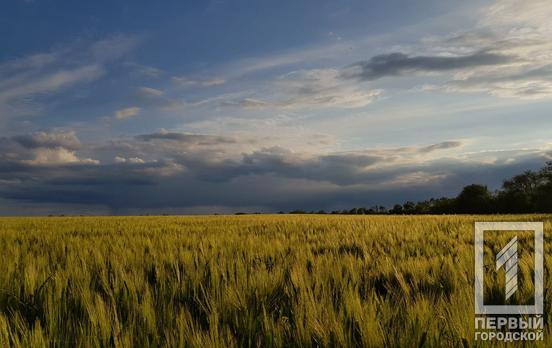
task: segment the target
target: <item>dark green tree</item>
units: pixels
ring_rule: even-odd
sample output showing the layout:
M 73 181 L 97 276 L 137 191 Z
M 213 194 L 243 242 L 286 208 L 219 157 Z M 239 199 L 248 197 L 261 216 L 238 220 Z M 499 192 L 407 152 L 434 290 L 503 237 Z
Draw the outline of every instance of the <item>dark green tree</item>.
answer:
M 473 184 L 465 187 L 463 189 L 456 199 L 455 206 L 458 213 L 470 214 L 487 213 L 491 213 L 493 209 L 492 208 L 493 198 L 487 187 L 483 185 Z

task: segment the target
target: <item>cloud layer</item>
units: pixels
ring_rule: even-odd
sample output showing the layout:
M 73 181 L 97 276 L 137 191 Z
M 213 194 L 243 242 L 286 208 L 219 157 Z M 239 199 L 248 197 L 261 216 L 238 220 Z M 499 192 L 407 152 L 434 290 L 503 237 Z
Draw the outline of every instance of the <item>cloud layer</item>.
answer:
M 494 53 L 484 52 L 477 52 L 469 55 L 459 56 L 411 56 L 401 53 L 394 53 L 375 56 L 367 61 L 357 62 L 344 71 L 344 76 L 357 79 L 370 81 L 389 76 L 398 76 L 406 73 L 439 72 L 491 65 L 497 65 L 507 63 L 513 59 L 510 57 Z
M 332 153 L 295 152 L 278 146 L 265 147 L 259 138 L 246 140 L 230 136 L 194 134 L 161 131 L 97 144 L 84 144 L 71 132 L 45 132 L 0 138 L 1 159 L 0 172 L 0 198 L 18 205 L 29 204 L 54 211 L 65 211 L 73 204 L 90 212 L 133 213 L 185 212 L 204 207 L 218 207 L 223 211 L 236 211 L 244 208 L 268 211 L 299 208 L 310 209 L 328 209 L 380 203 L 388 204 L 422 194 L 426 195 L 438 192 L 455 192 L 464 184 L 480 175 L 487 180 L 491 172 L 495 182 L 519 167 L 541 165 L 548 154 L 543 150 L 517 151 L 500 154 L 486 154 L 479 159 L 463 157 L 461 150 L 464 143 L 459 141 L 448 141 L 430 145 L 383 149 L 366 149 L 352 152 Z
M 121 58 L 140 44 L 142 38 L 135 36 L 116 35 L 87 45 L 79 42 L 57 47 L 46 53 L 32 54 L 1 63 L 0 68 L 0 124 L 21 116 L 35 115 L 45 112 L 51 101 L 62 92 L 70 88 L 96 81 L 108 74 L 108 66 Z

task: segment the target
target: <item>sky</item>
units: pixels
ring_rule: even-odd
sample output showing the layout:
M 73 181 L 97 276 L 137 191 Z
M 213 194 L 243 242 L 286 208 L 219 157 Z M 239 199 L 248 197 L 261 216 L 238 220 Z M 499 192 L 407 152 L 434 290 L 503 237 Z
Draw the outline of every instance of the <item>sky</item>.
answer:
M 498 190 L 503 180 L 529 169 L 538 169 L 552 158 L 552 6 L 548 0 L 458 1 L 441 0 L 341 1 L 100 1 L 6 0 L 0 12 L 0 168 L 0 215 L 75 214 L 185 214 L 349 209 L 456 195 L 466 184 L 479 183 Z

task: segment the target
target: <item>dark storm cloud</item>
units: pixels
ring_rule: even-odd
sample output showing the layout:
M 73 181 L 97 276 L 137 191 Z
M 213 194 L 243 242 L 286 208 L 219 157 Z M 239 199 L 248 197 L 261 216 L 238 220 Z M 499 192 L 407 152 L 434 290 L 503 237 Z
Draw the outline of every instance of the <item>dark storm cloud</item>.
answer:
M 4 198 L 23 202 L 42 203 L 51 204 L 49 203 L 62 204 L 66 203 L 85 204 L 103 204 L 107 201 L 109 197 L 97 191 L 88 189 L 86 190 L 57 190 L 46 187 L 30 187 L 28 188 L 22 188 L 18 190 L 9 190 L 3 193 Z
M 71 132 L 56 132 L 52 133 L 42 132 L 37 132 L 32 134 L 22 135 L 12 137 L 11 139 L 22 146 L 29 149 L 42 148 L 52 148 L 61 147 L 72 150 L 78 149 L 81 145 L 79 139 Z
M 149 164 L 108 164 L 99 166 L 97 165 L 79 165 L 69 168 L 65 167 L 66 171 L 60 176 L 44 180 L 46 184 L 59 187 L 75 187 L 114 186 L 118 185 L 135 187 L 134 186 L 152 185 L 156 184 L 158 180 L 153 173 L 144 172 L 145 168 L 154 169 L 164 166 L 160 163 L 151 163 Z
M 394 53 L 375 56 L 366 61 L 356 62 L 344 70 L 343 77 L 369 81 L 389 76 L 397 76 L 409 72 L 434 72 L 468 68 L 482 66 L 502 64 L 509 62 L 513 58 L 505 55 L 482 51 L 470 55 L 450 57 L 440 56 L 409 56 L 403 53 Z
M 287 150 L 278 147 L 264 149 L 248 154 L 244 154 L 242 159 L 238 166 L 239 170 L 233 170 L 233 175 L 254 174 L 273 174 L 285 177 L 318 181 L 325 181 L 337 185 L 344 185 L 353 184 L 356 182 L 362 182 L 363 170 L 383 160 L 384 157 L 375 155 L 365 154 L 340 154 L 324 155 L 306 158 Z
M 406 155 L 427 154 L 434 151 L 459 147 L 464 144 L 459 141 L 448 141 L 427 146 L 380 150 L 369 150 L 360 152 L 338 153 L 306 157 L 280 147 L 265 148 L 244 155 L 240 161 L 227 161 L 211 166 L 203 167 L 198 163 L 190 168 L 199 169 L 204 177 L 220 181 L 229 180 L 237 176 L 248 175 L 274 174 L 285 177 L 318 181 L 325 181 L 335 185 L 349 185 L 373 183 L 377 180 L 384 180 L 387 174 L 377 174 L 383 172 L 371 170 L 379 164 L 400 161 L 400 157 Z
M 209 145 L 228 144 L 237 143 L 236 139 L 231 137 L 206 135 L 194 134 L 178 133 L 174 132 L 161 132 L 157 133 L 153 133 L 141 135 L 134 137 L 138 140 L 143 141 L 172 141 L 190 144 L 203 145 Z
M 363 181 L 377 183 L 368 187 L 359 183 L 355 185 L 336 186 L 328 182 L 317 181 L 300 178 L 291 178 L 275 174 L 242 175 L 235 177 L 231 182 L 209 181 L 188 173 L 181 173 L 175 176 L 152 178 L 152 182 L 146 185 L 131 180 L 125 181 L 123 172 L 119 173 L 121 180 L 117 181 L 108 180 L 93 183 L 62 181 L 32 183 L 28 185 L 1 190 L 2 197 L 12 202 L 41 203 L 55 206 L 61 204 L 87 204 L 97 206 L 107 206 L 112 214 L 156 213 L 171 208 L 179 208 L 183 209 L 200 206 L 219 206 L 237 210 L 244 206 L 255 207 L 263 211 L 273 211 L 297 209 L 324 209 L 329 210 L 380 204 L 389 206 L 394 203 L 435 197 L 456 195 L 462 186 L 472 183 L 481 183 L 490 185 L 491 189 L 499 186 L 502 179 L 530 168 L 536 169 L 544 163 L 540 157 L 526 159 L 515 164 L 500 164 L 474 165 L 451 161 L 440 161 L 413 168 L 399 168 L 376 171 L 363 177 Z M 383 180 L 414 172 L 422 169 L 427 173 L 452 172 L 443 180 L 401 187 L 376 185 Z
M 463 143 L 459 141 L 446 141 L 448 142 L 443 142 L 436 144 L 431 145 L 420 148 L 419 151 L 423 153 L 432 152 L 432 151 L 446 149 L 455 148 L 459 147 L 463 145 Z
M 114 214 L 151 213 L 198 207 L 223 207 L 228 210 L 252 207 L 265 211 L 297 209 L 327 209 L 376 204 L 389 204 L 406 199 L 422 199 L 427 197 L 454 194 L 465 184 L 476 182 L 498 185 L 497 178 L 504 179 L 512 173 L 538 167 L 543 163 L 545 154 L 533 153 L 526 155 L 506 154 L 507 159 L 516 158 L 517 167 L 509 162 L 488 164 L 451 158 L 447 160 L 427 159 L 412 161 L 412 156 L 426 156 L 431 153 L 461 146 L 462 142 L 450 141 L 431 145 L 390 149 L 377 149 L 346 153 L 316 154 L 297 153 L 281 147 L 270 147 L 242 152 L 237 138 L 219 136 L 162 132 L 113 141 L 98 145 L 83 145 L 71 154 L 80 160 L 82 148 L 86 148 L 86 156 L 103 159 L 95 162 L 78 162 L 51 164 L 34 161 L 32 155 L 35 149 L 49 149 L 55 152 L 61 145 L 76 147 L 78 140 L 49 133 L 0 139 L 0 201 L 9 202 L 9 209 L 0 208 L 0 214 L 13 211 L 22 204 L 46 205 L 52 209 L 59 206 L 60 212 L 77 205 L 81 211 L 87 206 L 94 211 L 108 211 Z M 144 154 L 154 158 L 141 159 Z

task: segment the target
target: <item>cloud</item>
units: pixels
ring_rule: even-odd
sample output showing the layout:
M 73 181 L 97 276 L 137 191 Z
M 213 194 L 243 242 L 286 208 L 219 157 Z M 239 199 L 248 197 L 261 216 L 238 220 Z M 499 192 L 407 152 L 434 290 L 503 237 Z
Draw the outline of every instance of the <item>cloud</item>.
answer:
M 512 67 L 508 72 L 500 71 L 489 71 L 483 74 L 472 74 L 449 81 L 443 86 L 429 86 L 425 88 L 430 90 L 441 89 L 452 92 L 486 93 L 500 97 L 524 99 L 540 99 L 552 96 L 552 64 L 535 68 L 519 67 Z
M 174 110 L 180 107 L 185 106 L 185 101 L 175 98 L 168 97 L 165 92 L 159 89 L 148 87 L 141 87 L 136 94 L 135 102 L 145 107 L 151 107 L 158 108 L 166 110 Z
M 551 8 L 547 1 L 520 2 L 505 0 L 473 14 L 481 19 L 475 26 L 465 26 L 465 31 L 424 38 L 412 46 L 386 46 L 388 54 L 361 55 L 357 49 L 342 55 L 351 43 L 344 40 L 331 48 L 307 50 L 237 62 L 229 74 L 200 73 L 196 76 L 223 76 L 219 78 L 171 77 L 170 72 L 151 67 L 128 64 L 133 71 L 141 74 L 124 110 L 112 111 L 112 117 L 126 119 L 152 111 L 171 110 L 183 106 L 197 107 L 198 115 L 178 114 L 181 129 L 195 132 L 160 131 L 134 136 L 121 136 L 108 141 L 98 140 L 82 144 L 75 133 L 47 131 L 0 138 L 0 200 L 16 207 L 23 202 L 53 206 L 67 203 L 106 208 L 113 212 L 208 207 L 222 207 L 230 211 L 244 207 L 261 207 L 267 210 L 366 205 L 457 193 L 462 184 L 476 182 L 497 185 L 512 173 L 539 167 L 550 154 L 550 149 L 541 149 L 478 153 L 466 153 L 463 141 L 451 140 L 433 144 L 419 144 L 394 148 L 361 148 L 356 151 L 338 152 L 339 146 L 381 140 L 336 139 L 339 134 L 351 134 L 350 128 L 360 123 L 374 128 L 367 135 L 389 126 L 385 119 L 393 118 L 386 106 L 363 114 L 354 109 L 366 107 L 381 97 L 405 88 L 404 81 L 429 89 L 455 93 L 484 93 L 499 97 L 540 99 L 552 97 Z M 35 112 L 53 96 L 105 76 L 123 58 L 140 44 L 141 38 L 119 35 L 94 43 L 72 45 L 0 63 L 0 118 Z M 250 89 L 205 99 L 210 101 L 186 104 L 180 94 L 184 91 L 194 98 L 211 91 L 245 86 Z M 403 128 L 396 134 L 404 134 L 411 124 L 402 114 L 390 123 Z M 349 129 L 334 129 L 333 115 L 346 116 Z M 319 136 L 314 130 L 328 130 L 333 136 Z M 281 75 L 260 82 L 269 72 Z M 251 111 L 219 109 L 221 105 Z M 393 108 L 405 109 L 401 99 Z M 168 78 L 169 85 L 153 79 Z M 334 68 L 357 61 L 346 68 Z M 283 75 L 284 67 L 294 70 Z M 404 114 L 416 112 L 406 107 Z
M 284 94 L 290 96 L 279 103 L 285 108 L 322 107 L 335 107 L 354 108 L 366 106 L 376 99 L 380 95 L 380 91 L 369 89 L 365 90 L 357 86 L 346 83 L 340 79 L 340 72 L 334 69 L 314 69 L 316 70 L 297 71 L 287 74 L 276 82 L 277 87 Z
M 114 159 L 115 163 L 124 163 L 139 164 L 143 164 L 146 162 L 142 159 L 137 157 L 126 158 L 118 156 L 117 155 Z
M 315 45 L 306 46 L 299 49 L 296 48 L 291 50 L 276 52 L 267 55 L 265 54 L 257 56 L 249 57 L 227 63 L 222 70 L 226 72 L 225 76 L 229 79 L 236 78 L 241 78 L 248 75 L 253 75 L 262 72 L 277 71 L 292 66 L 296 67 L 305 64 L 309 64 L 325 62 L 327 63 L 328 59 L 337 56 L 341 56 L 354 46 L 365 43 L 366 39 L 364 36 L 359 44 L 356 39 L 352 41 L 346 40 L 342 40 L 336 41 L 331 44 Z M 369 41 L 375 37 L 371 36 L 368 40 Z
M 139 113 L 141 109 L 138 107 L 127 107 L 129 108 L 124 108 L 116 111 L 114 117 L 118 120 L 126 120 L 134 117 L 139 114 Z
M 261 100 L 254 98 L 242 98 L 244 99 L 233 100 L 224 102 L 223 105 L 228 106 L 233 106 L 245 109 L 252 110 L 260 110 L 267 109 L 273 107 L 278 107 L 277 103 L 270 102 Z
M 60 53 L 58 52 L 52 52 L 48 53 L 43 53 L 33 54 L 17 59 L 5 62 L 0 65 L 0 72 L 4 73 L 4 74 L 24 69 L 34 69 L 41 68 L 45 66 L 49 65 L 57 61 L 59 57 Z
M 447 142 L 443 142 L 435 144 L 422 147 L 419 150 L 420 152 L 425 153 L 434 152 L 432 151 L 440 150 L 456 148 L 463 146 L 465 144 L 461 141 L 445 141 Z
M 102 67 L 97 65 L 88 65 L 73 69 L 64 69 L 31 77 L 26 73 L 10 78 L 0 82 L 0 102 L 7 102 L 19 98 L 38 94 L 55 92 L 62 88 L 83 82 L 88 82 L 94 80 L 103 75 L 104 71 Z
M 225 172 L 229 174 L 228 180 L 236 176 L 255 174 L 276 174 L 284 177 L 317 181 L 326 181 L 338 186 L 375 184 L 384 185 L 387 179 L 392 179 L 393 174 L 386 178 L 382 173 L 388 173 L 389 169 L 398 166 L 408 173 L 414 169 L 407 167 L 418 168 L 419 164 L 433 160 L 432 152 L 439 150 L 453 149 L 462 146 L 463 142 L 455 141 L 449 141 L 432 145 L 382 149 L 369 149 L 350 152 L 341 152 L 325 154 L 299 153 L 277 146 L 256 150 L 248 154 L 244 154 L 239 163 L 232 166 L 227 172 L 219 168 L 213 171 L 215 180 L 222 180 Z M 202 174 L 208 177 L 209 173 Z
M 11 163 L 16 168 L 28 165 L 45 165 L 50 166 L 72 164 L 99 164 L 99 161 L 89 158 L 82 158 L 77 155 L 77 151 L 81 148 L 81 144 L 74 132 L 56 131 L 51 132 L 39 132 L 28 134 L 0 138 L 0 160 L 5 161 L 9 169 Z
M 314 69 L 312 70 L 301 70 L 292 72 L 280 77 L 271 83 L 264 95 L 272 96 L 271 98 L 254 96 L 225 102 L 226 106 L 237 106 L 245 109 L 258 110 L 269 109 L 292 110 L 323 108 L 359 108 L 370 104 L 380 96 L 381 90 L 366 88 L 341 78 L 339 70 L 333 69 Z
M 499 1 L 475 11 L 476 21 L 469 29 L 457 32 L 420 38 L 418 43 L 410 45 L 401 45 L 401 50 L 389 53 L 376 55 L 366 60 L 355 62 L 340 70 L 340 78 L 364 82 L 376 87 L 380 79 L 388 77 L 409 78 L 423 86 L 422 90 L 431 91 L 444 91 L 454 93 L 483 93 L 502 98 L 531 99 L 543 99 L 552 97 L 552 26 L 549 19 L 552 15 L 552 8 L 547 0 L 532 0 L 526 1 L 507 0 Z
M 131 61 L 122 62 L 124 66 L 129 68 L 132 72 L 142 77 L 146 77 L 152 79 L 157 79 L 164 76 L 166 73 L 164 70 L 157 67 L 141 64 Z
M 152 88 L 146 87 L 142 87 L 141 89 L 140 87 L 140 92 L 143 96 L 152 97 L 158 97 L 163 96 L 164 92 L 160 90 Z
M 0 63 L 0 74 L 2 78 L 0 82 L 0 123 L 18 116 L 38 113 L 51 104 L 50 99 L 59 95 L 59 93 L 71 87 L 96 81 L 106 74 L 109 65 L 121 58 L 140 44 L 141 38 L 132 36 L 117 35 L 91 43 L 75 42 L 69 45 L 59 46 L 48 52 L 36 53 Z
M 68 132 L 58 131 L 56 132 L 38 132 L 30 134 L 15 136 L 11 139 L 24 147 L 29 149 L 44 148 L 56 148 L 60 147 L 71 150 L 75 150 L 80 148 L 81 144 L 74 132 Z
M 87 158 L 85 159 L 81 159 L 76 155 L 74 151 L 61 147 L 55 148 L 38 148 L 34 150 L 34 158 L 25 162 L 33 165 L 60 165 L 80 163 L 93 164 L 99 164 L 99 161 Z
M 510 62 L 513 58 L 504 55 L 481 51 L 469 55 L 459 56 L 411 56 L 401 53 L 394 53 L 375 56 L 368 60 L 355 63 L 343 71 L 343 76 L 356 79 L 368 81 L 390 76 L 398 76 L 407 73 L 434 72 L 439 72 L 491 65 L 498 65 Z
M 431 44 L 440 46 L 445 50 L 480 50 L 480 52 L 490 52 L 505 57 L 511 57 L 510 61 L 504 63 L 474 66 L 453 76 L 443 84 L 430 84 L 426 89 L 434 90 L 438 89 L 456 93 L 462 92 L 473 93 L 485 93 L 504 98 L 529 99 L 542 99 L 552 97 L 552 43 L 549 39 L 552 35 L 552 26 L 549 19 L 552 14 L 552 8 L 547 0 L 516 1 L 507 0 L 497 2 L 481 10 L 479 23 L 472 29 L 439 42 L 431 42 Z
M 223 79 L 217 78 L 219 79 L 205 79 L 201 80 L 195 79 L 191 79 L 187 77 L 181 76 L 174 76 L 173 78 L 172 76 L 172 81 L 178 85 L 184 87 L 208 87 L 221 85 L 227 82 Z
M 265 210 L 304 208 L 331 208 L 336 205 L 347 207 L 400 201 L 408 197 L 423 198 L 427 195 L 442 195 L 457 191 L 469 180 L 494 178 L 493 185 L 501 174 L 530 163 L 535 166 L 545 158 L 547 150 L 508 151 L 497 153 L 462 154 L 457 152 L 464 142 L 455 141 L 395 148 L 370 148 L 356 151 L 319 153 L 295 151 L 281 146 L 266 146 L 261 139 L 252 140 L 226 135 L 187 134 L 162 130 L 158 132 L 116 139 L 106 142 L 82 144 L 74 133 L 47 132 L 0 138 L 0 199 L 8 199 L 12 208 L 20 204 L 45 204 L 52 207 L 69 203 L 88 206 L 114 213 L 154 212 L 169 209 L 216 206 L 231 210 L 240 207 L 260 207 Z
M 215 145 L 234 144 L 238 142 L 237 138 L 226 136 L 220 136 L 197 134 L 190 134 L 174 132 L 169 132 L 165 130 L 161 130 L 160 132 L 140 135 L 134 137 L 138 140 L 147 142 L 158 141 L 168 141 L 177 142 L 181 144 L 198 145 Z

